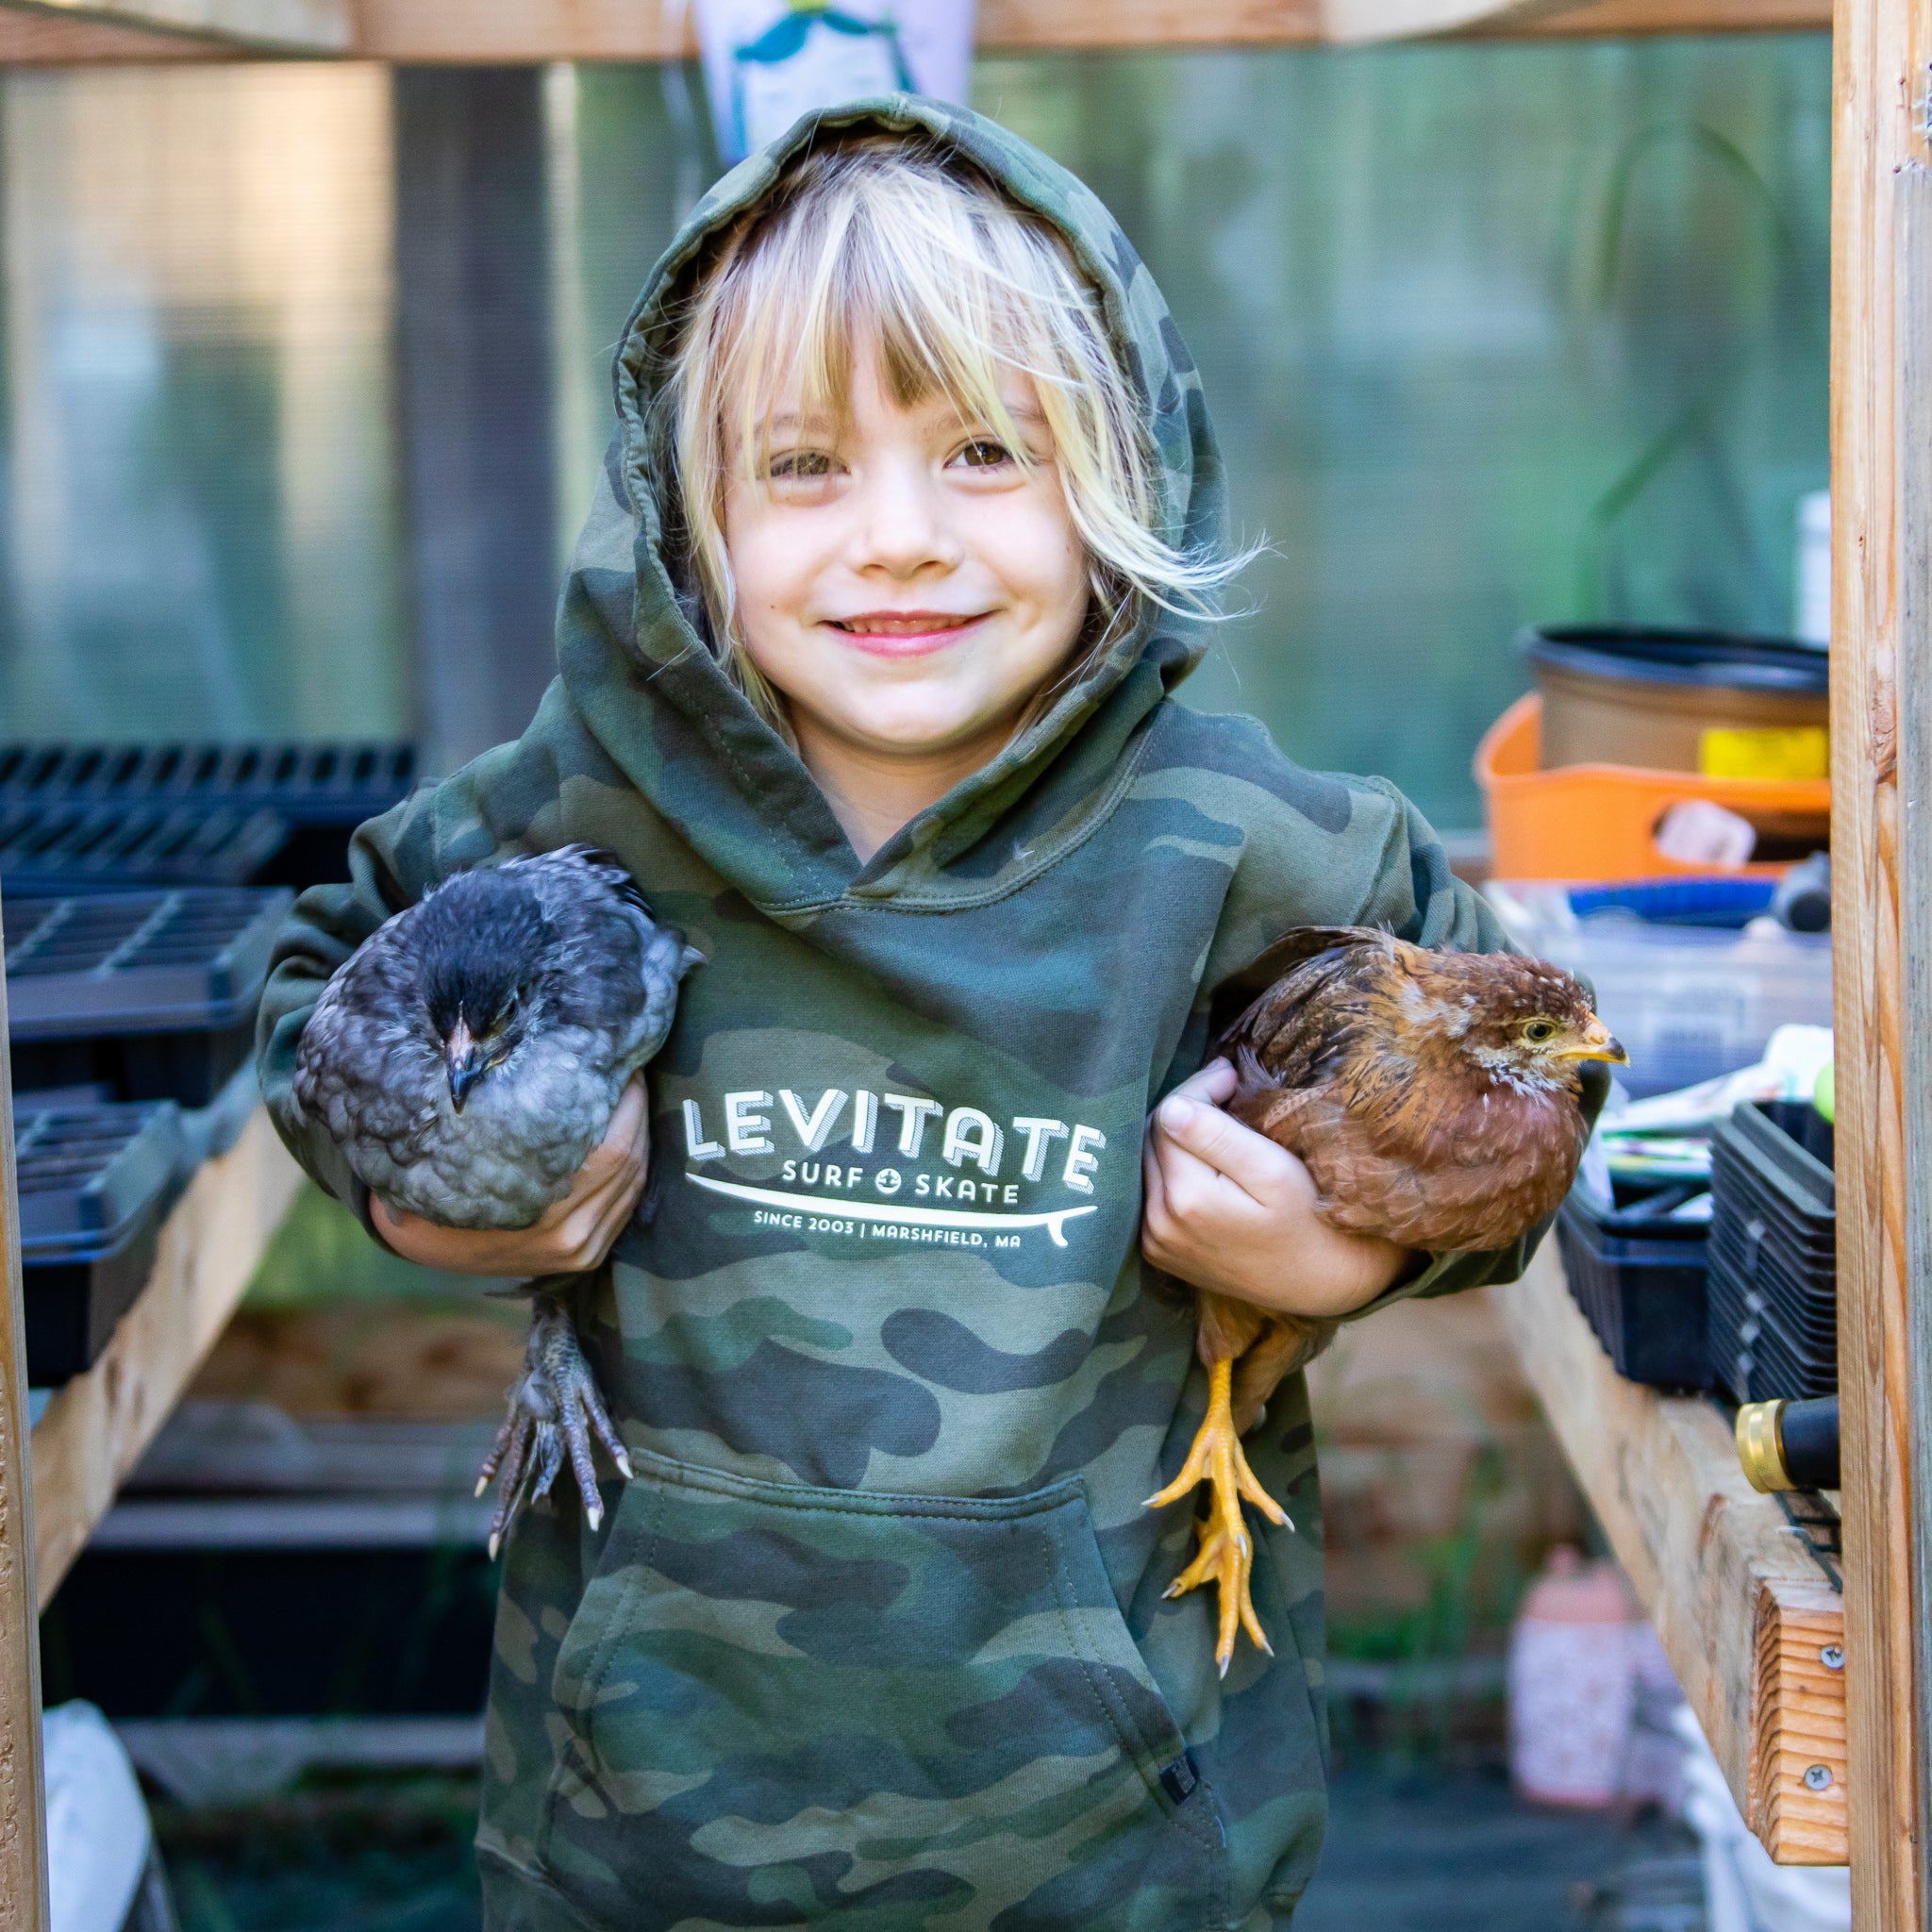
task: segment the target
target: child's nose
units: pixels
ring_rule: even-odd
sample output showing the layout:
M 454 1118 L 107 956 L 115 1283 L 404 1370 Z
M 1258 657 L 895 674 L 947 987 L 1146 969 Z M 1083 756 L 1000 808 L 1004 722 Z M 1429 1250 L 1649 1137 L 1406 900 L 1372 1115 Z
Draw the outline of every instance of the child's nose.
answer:
M 931 565 L 950 566 L 959 561 L 959 549 L 947 519 L 942 496 L 920 466 L 909 465 L 879 471 L 864 487 L 855 539 L 858 554 L 852 560 L 859 568 L 881 568 L 896 575 L 909 575 Z

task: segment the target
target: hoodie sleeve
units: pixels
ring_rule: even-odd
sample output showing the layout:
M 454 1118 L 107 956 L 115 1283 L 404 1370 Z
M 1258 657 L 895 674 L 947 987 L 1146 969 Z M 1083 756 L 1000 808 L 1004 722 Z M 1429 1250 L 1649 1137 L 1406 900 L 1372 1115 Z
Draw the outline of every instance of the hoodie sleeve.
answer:
M 555 682 L 524 738 L 484 754 L 447 779 L 420 789 L 393 810 L 358 827 L 349 844 L 350 882 L 313 887 L 300 895 L 276 941 L 258 1023 L 257 1046 L 258 1084 L 280 1136 L 310 1176 L 368 1221 L 367 1195 L 326 1129 L 302 1113 L 292 1087 L 297 1042 L 323 989 L 339 967 L 391 915 L 417 901 L 450 874 L 523 852 L 545 851 L 564 842 L 559 772 L 580 766 L 591 757 L 588 741 L 559 682 Z
M 1426 821 L 1395 787 L 1381 779 L 1313 774 L 1292 765 L 1254 721 L 1240 720 L 1256 740 L 1242 761 L 1242 776 L 1252 790 L 1242 818 L 1245 841 L 1204 975 L 1202 1011 L 1219 1024 L 1263 990 L 1247 973 L 1263 950 L 1293 925 L 1314 924 L 1376 925 L 1416 944 L 1474 952 L 1511 950 L 1502 926 L 1482 896 L 1452 873 L 1443 848 Z M 1440 1295 L 1519 1277 L 1547 1228 L 1545 1224 L 1501 1250 L 1429 1256 L 1421 1269 L 1347 1319 L 1357 1319 L 1394 1300 Z M 1585 1112 L 1593 1121 L 1609 1089 L 1607 1069 L 1585 1068 Z

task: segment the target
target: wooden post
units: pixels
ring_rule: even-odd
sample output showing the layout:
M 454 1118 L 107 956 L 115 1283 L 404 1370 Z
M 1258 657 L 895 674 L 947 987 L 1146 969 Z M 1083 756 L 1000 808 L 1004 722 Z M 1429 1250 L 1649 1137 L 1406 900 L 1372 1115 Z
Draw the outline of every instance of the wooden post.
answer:
M 44 1800 L 41 1745 L 41 1700 L 27 1416 L 25 1410 L 26 1374 L 10 1084 L 5 1047 L 7 1037 L 4 974 L 0 974 L 0 1932 L 44 1932 L 49 1921 Z
M 553 488 L 551 338 L 546 280 L 549 264 L 541 71 L 529 67 L 397 71 L 395 76 L 397 365 L 423 734 L 428 769 L 443 774 L 523 730 L 555 672 L 554 626 L 558 573 Z
M 1832 674 L 1840 1311 L 1850 1840 L 1855 1923 L 1861 1932 L 1925 1932 L 1927 1826 L 1932 1554 L 1932 149 L 1927 142 L 1932 0 L 1839 0 L 1835 22 L 1832 340 L 1833 629 Z

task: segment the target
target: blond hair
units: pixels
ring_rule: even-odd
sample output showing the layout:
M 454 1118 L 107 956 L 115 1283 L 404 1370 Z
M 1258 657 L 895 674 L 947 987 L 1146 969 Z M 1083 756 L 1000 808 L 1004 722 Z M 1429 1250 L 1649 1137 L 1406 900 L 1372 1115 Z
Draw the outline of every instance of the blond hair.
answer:
M 1001 392 L 1002 372 L 1022 374 L 1035 388 L 1070 514 L 1088 558 L 1091 599 L 1082 642 L 1055 684 L 1064 685 L 1154 605 L 1201 618 L 1218 615 L 1212 593 L 1248 558 L 1183 554 L 1163 538 L 1158 462 L 1133 387 L 1109 341 L 1098 296 L 1082 276 L 1063 238 L 1044 220 L 1022 208 L 953 151 L 930 138 L 870 135 L 811 152 L 724 240 L 676 321 L 675 346 L 658 399 L 658 463 L 669 491 L 669 532 L 721 662 L 768 719 L 783 727 L 782 706 L 745 657 L 724 531 L 724 491 L 732 468 L 758 486 L 768 456 L 771 399 L 797 388 L 805 412 L 846 416 L 856 355 L 876 352 L 887 391 L 902 408 L 943 394 L 966 420 L 984 423 L 1024 464 L 1033 460 Z

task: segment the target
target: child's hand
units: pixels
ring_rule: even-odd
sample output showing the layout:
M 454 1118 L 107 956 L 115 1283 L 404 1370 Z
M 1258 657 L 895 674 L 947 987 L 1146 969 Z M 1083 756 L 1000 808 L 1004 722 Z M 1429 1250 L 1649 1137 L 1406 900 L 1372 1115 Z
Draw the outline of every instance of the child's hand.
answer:
M 1152 1115 L 1143 1153 L 1145 1198 L 1141 1234 L 1142 1254 L 1154 1265 L 1198 1288 L 1282 1312 L 1328 1319 L 1365 1306 L 1404 1276 L 1416 1260 L 1411 1252 L 1383 1239 L 1348 1234 L 1331 1226 L 1315 1212 L 1316 1189 L 1301 1159 L 1220 1110 L 1238 1085 L 1234 1069 L 1219 1058 L 1174 1090 Z
M 649 1149 L 649 1115 L 643 1076 L 639 1074 L 625 1087 L 603 1141 L 588 1156 L 568 1194 L 554 1204 L 529 1227 L 513 1230 L 468 1230 L 449 1227 L 392 1208 L 372 1193 L 371 1215 L 387 1244 L 409 1260 L 441 1271 L 487 1276 L 518 1277 L 587 1271 L 597 1267 L 631 1217 L 642 1190 Z

